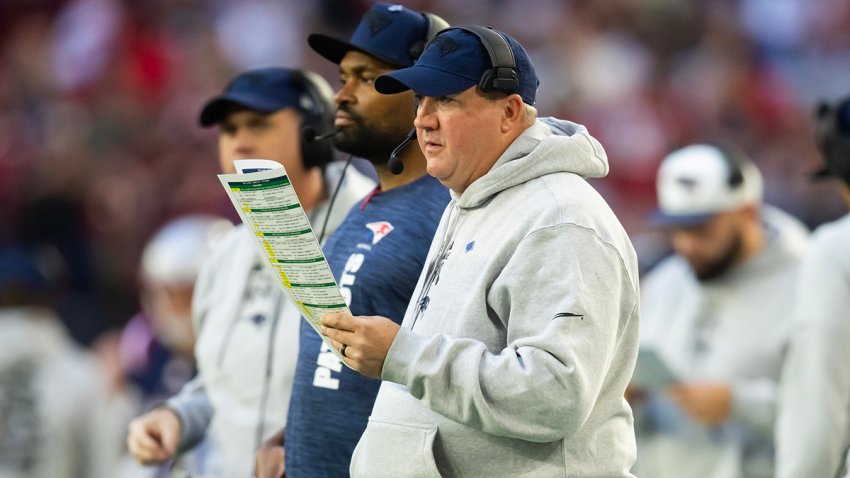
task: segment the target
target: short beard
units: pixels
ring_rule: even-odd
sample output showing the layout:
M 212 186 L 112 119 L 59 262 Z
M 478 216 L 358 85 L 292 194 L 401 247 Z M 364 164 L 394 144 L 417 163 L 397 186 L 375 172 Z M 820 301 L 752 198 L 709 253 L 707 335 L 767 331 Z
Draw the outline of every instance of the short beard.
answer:
M 716 260 L 709 264 L 699 270 L 694 270 L 695 277 L 701 282 L 705 282 L 713 280 L 719 277 L 728 271 L 737 261 L 740 256 L 743 245 L 743 239 L 740 231 L 736 231 L 734 236 L 732 242 L 723 255 Z
M 386 162 L 394 149 L 404 138 L 406 131 L 399 132 L 380 130 L 373 125 L 366 124 L 361 117 L 352 117 L 353 123 L 342 128 L 334 135 L 334 147 L 341 151 L 367 160 L 374 164 L 382 164 Z

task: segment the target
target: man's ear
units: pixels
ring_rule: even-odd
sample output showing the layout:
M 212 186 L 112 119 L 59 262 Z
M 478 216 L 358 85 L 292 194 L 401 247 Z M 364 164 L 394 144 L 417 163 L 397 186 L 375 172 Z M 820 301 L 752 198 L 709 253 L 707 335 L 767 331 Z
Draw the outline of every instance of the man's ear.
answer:
M 507 97 L 504 100 L 502 111 L 503 119 L 501 126 L 502 132 L 508 132 L 524 121 L 525 113 L 524 104 L 521 97 L 517 94 L 512 94 Z

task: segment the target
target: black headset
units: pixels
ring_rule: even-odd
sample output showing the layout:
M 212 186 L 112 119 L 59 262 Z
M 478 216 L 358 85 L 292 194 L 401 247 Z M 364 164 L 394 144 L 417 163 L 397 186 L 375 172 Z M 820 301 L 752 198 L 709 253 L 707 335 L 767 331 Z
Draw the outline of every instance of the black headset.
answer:
M 484 72 L 478 82 L 478 88 L 483 92 L 497 91 L 507 93 L 516 93 L 519 88 L 519 82 L 517 74 L 514 53 L 505 37 L 491 27 L 485 27 L 477 25 L 466 25 L 450 28 L 466 31 L 476 36 L 484 47 L 488 54 L 490 60 L 491 68 Z
M 294 74 L 294 82 L 307 95 L 299 98 L 299 104 L 296 109 L 303 114 L 304 118 L 301 129 L 314 131 L 325 131 L 333 127 L 336 108 L 333 99 L 333 92 L 325 79 L 315 73 L 304 70 L 292 70 Z M 302 160 L 306 169 L 317 167 L 324 168 L 334 157 L 332 141 L 314 141 L 312 137 L 308 140 L 301 134 L 301 150 Z
M 831 175 L 839 178 L 850 187 L 850 97 L 846 97 L 832 104 L 828 103 L 819 104 L 815 113 L 815 132 L 817 144 L 823 156 L 827 171 Z
M 420 57 L 427 44 L 442 31 L 449 28 L 450 26 L 444 19 L 432 13 L 426 12 L 421 12 L 426 21 L 427 27 L 426 35 L 422 40 L 418 41 L 411 46 L 409 50 L 409 54 L 414 61 Z
M 426 36 L 421 40 L 413 44 L 409 50 L 409 54 L 414 61 L 419 58 L 427 46 L 431 41 L 443 31 L 451 27 L 444 19 L 434 14 L 426 12 L 421 12 L 426 20 L 427 26 Z M 416 129 L 412 128 L 401 143 L 391 152 L 390 157 L 387 162 L 388 169 L 395 175 L 401 174 L 404 169 L 403 163 L 399 157 L 400 152 L 416 139 Z
M 433 14 L 425 13 L 426 18 L 430 21 L 425 45 L 417 50 L 411 49 L 411 54 L 417 58 L 429 44 L 446 31 L 453 29 L 458 29 L 466 31 L 476 36 L 481 42 L 489 56 L 491 67 L 483 73 L 478 83 L 478 88 L 484 92 L 497 91 L 507 93 L 515 93 L 518 89 L 519 85 L 514 54 L 507 41 L 503 36 L 492 28 L 475 25 L 470 25 L 455 27 L 449 27 L 445 21 Z M 405 147 L 416 138 L 416 131 L 414 127 L 404 140 L 393 150 L 387 163 L 390 171 L 394 174 L 402 174 L 404 166 L 398 156 Z
M 729 170 L 729 174 L 727 178 L 727 183 L 732 189 L 736 189 L 742 186 L 745 180 L 743 170 L 750 161 L 745 153 L 741 149 L 726 142 L 720 141 L 709 141 L 705 144 L 714 148 L 719 151 L 721 156 L 728 166 Z

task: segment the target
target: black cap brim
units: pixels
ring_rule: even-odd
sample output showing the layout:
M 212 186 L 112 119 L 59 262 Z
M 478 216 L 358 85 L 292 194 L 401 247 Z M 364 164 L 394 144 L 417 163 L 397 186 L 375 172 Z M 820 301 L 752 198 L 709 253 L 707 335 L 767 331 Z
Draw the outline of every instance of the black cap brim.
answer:
M 256 98 L 237 95 L 233 94 L 227 95 L 220 95 L 210 100 L 203 108 L 199 116 L 199 122 L 204 127 L 209 127 L 221 122 L 234 106 L 246 108 L 262 113 L 270 113 L 275 111 L 280 108 L 269 108 L 265 102 L 255 100 Z
M 309 35 L 307 40 L 310 47 L 320 55 L 335 64 L 340 64 L 345 54 L 351 51 L 357 51 L 375 58 L 396 68 L 401 68 L 407 65 L 400 65 L 396 62 L 372 51 L 367 50 L 347 42 L 322 34 L 318 34 L 314 33 Z
M 384 94 L 393 94 L 402 92 L 409 89 L 418 94 L 435 97 L 451 95 L 464 91 L 477 83 L 477 81 L 463 76 L 426 66 L 415 66 L 380 75 L 376 80 L 375 87 L 378 92 Z

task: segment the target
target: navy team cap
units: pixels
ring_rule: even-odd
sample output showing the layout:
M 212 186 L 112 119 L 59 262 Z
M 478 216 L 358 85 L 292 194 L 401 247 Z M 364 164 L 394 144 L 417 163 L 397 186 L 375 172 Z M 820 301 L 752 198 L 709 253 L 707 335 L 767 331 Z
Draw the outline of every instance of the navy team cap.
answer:
M 377 3 L 364 15 L 348 43 L 344 41 L 321 34 L 309 34 L 308 43 L 312 49 L 333 63 L 339 64 L 347 52 L 355 50 L 376 58 L 397 68 L 403 68 L 413 65 L 426 40 L 428 32 L 428 21 L 423 14 L 400 5 Z
M 460 27 L 446 29 L 431 41 L 415 65 L 379 76 L 376 81 L 375 86 L 380 93 L 389 94 L 399 93 L 408 89 L 425 96 L 446 96 L 461 92 L 477 84 L 485 72 L 493 67 L 488 53 L 478 36 Z M 532 62 L 524 48 L 510 35 L 497 31 L 508 43 L 513 53 L 519 88 L 512 92 L 519 94 L 525 104 L 534 105 L 539 81 Z
M 222 121 L 232 104 L 265 114 L 272 113 L 288 107 L 293 107 L 303 111 L 311 105 L 304 105 L 302 101 L 311 101 L 306 96 L 297 72 L 284 68 L 272 67 L 247 71 L 234 78 L 225 88 L 221 94 L 210 99 L 203 108 L 199 117 L 200 124 L 206 128 Z

